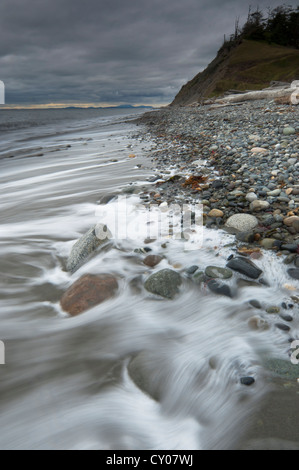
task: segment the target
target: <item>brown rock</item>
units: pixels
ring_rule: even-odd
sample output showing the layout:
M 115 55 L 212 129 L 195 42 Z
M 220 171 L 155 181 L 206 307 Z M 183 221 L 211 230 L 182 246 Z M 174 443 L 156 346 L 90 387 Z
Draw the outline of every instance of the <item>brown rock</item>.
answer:
M 208 214 L 209 217 L 223 217 L 224 215 L 223 211 L 216 209 L 212 209 Z
M 155 255 L 149 255 L 144 259 L 143 263 L 148 266 L 150 267 L 154 267 L 160 263 L 160 262 L 163 258 L 161 256 Z
M 298 221 L 299 221 L 299 216 L 297 216 L 293 215 L 295 216 L 290 216 L 285 218 L 283 221 L 284 224 L 289 227 L 293 226 L 294 223 Z
M 76 316 L 112 297 L 117 289 L 118 285 L 116 278 L 110 274 L 92 275 L 86 275 L 83 276 L 78 280 L 66 291 L 61 300 L 61 308 L 72 316 Z

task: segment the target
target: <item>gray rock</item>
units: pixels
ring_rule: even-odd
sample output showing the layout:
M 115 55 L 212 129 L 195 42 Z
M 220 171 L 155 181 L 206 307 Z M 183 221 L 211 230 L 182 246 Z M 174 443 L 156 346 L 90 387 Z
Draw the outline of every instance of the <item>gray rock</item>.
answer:
M 296 133 L 296 131 L 293 127 L 289 126 L 285 127 L 283 130 L 283 134 L 286 135 L 292 135 Z
M 298 279 L 299 281 L 299 268 L 291 268 L 287 270 L 288 274 L 294 279 Z
M 232 277 L 233 272 L 229 269 L 216 266 L 208 266 L 205 271 L 205 275 L 211 278 L 228 279 Z
M 263 308 L 262 307 L 259 301 L 255 299 L 253 299 L 249 301 L 249 304 L 255 308 L 259 309 Z
M 233 259 L 228 262 L 226 266 L 231 269 L 238 272 L 251 278 L 256 279 L 262 274 L 262 270 L 257 267 L 253 262 L 245 258 L 241 258 L 239 257 Z
M 255 239 L 255 234 L 252 232 L 240 232 L 236 234 L 236 239 L 243 242 L 249 243 L 253 243 Z
M 98 247 L 107 243 L 112 237 L 112 235 L 107 226 L 103 224 L 98 224 L 93 227 L 76 242 L 72 249 L 67 262 L 67 270 L 72 273 L 76 271 Z
M 247 232 L 255 228 L 258 224 L 258 219 L 254 216 L 250 214 L 245 214 L 239 213 L 241 214 L 235 214 L 228 218 L 225 224 L 226 227 L 234 228 L 240 231 L 241 232 Z
M 222 295 L 228 297 L 233 298 L 233 293 L 231 289 L 228 285 L 222 283 L 217 280 L 213 279 L 211 279 L 207 284 L 208 287 L 211 291 L 212 292 L 218 295 Z
M 283 244 L 281 247 L 282 250 L 287 250 L 293 253 L 296 253 L 298 249 L 298 244 Z
M 290 327 L 287 325 L 283 323 L 276 323 L 275 326 L 279 329 L 283 331 L 290 331 Z
M 260 211 L 268 209 L 270 205 L 268 201 L 260 200 L 256 200 L 250 203 L 250 210 L 255 211 Z
M 281 194 L 281 189 L 277 189 L 267 192 L 267 195 L 273 197 L 279 196 L 280 192 Z
M 250 386 L 255 383 L 255 379 L 252 377 L 243 377 L 240 379 L 240 383 L 243 385 Z
M 128 372 L 131 379 L 135 384 L 139 388 L 146 394 L 152 398 L 153 400 L 158 401 L 161 399 L 162 391 L 162 384 L 161 379 L 159 382 L 156 372 L 155 361 L 150 359 L 147 352 L 143 351 L 130 361 L 128 365 Z
M 186 274 L 191 275 L 195 273 L 198 269 L 199 267 L 197 265 L 194 265 L 190 266 L 190 267 L 186 269 Z
M 182 282 L 182 279 L 179 273 L 170 269 L 163 269 L 151 275 L 146 281 L 144 285 L 145 289 L 151 293 L 161 296 L 165 298 L 172 299 L 180 291 L 178 289 Z
M 258 198 L 258 196 L 253 192 L 249 192 L 246 196 L 246 200 L 251 203 L 252 202 Z

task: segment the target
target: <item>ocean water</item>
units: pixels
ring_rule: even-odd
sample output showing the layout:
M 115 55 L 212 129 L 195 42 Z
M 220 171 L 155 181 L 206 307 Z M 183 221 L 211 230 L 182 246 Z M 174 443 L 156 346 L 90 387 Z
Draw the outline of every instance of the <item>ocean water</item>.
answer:
M 290 296 L 299 291 L 299 281 L 290 282 L 281 259 L 269 252 L 255 262 L 263 271 L 269 286 L 240 288 L 235 299 L 214 295 L 203 285 L 194 285 L 184 275 L 185 269 L 193 264 L 225 266 L 227 258 L 232 252 L 232 237 L 220 231 L 214 232 L 197 227 L 189 241 L 173 237 L 158 238 L 149 245 L 153 253 L 165 256 L 155 269 L 146 267 L 134 249 L 144 247 L 145 232 L 135 228 L 149 226 L 155 217 L 142 206 L 137 195 L 125 195 L 120 191 L 132 183 L 150 185 L 149 178 L 156 172 L 151 160 L 152 142 L 135 137 L 136 125 L 131 121 L 141 110 L 50 110 L 46 111 L 1 111 L 0 116 L 0 299 L 0 339 L 5 345 L 5 365 L 0 365 L 1 386 L 0 449 L 82 449 L 173 450 L 236 449 L 244 447 L 286 447 L 298 444 L 298 392 L 295 383 L 272 381 L 263 365 L 264 356 L 288 357 L 289 339 L 298 337 L 299 318 L 297 305 L 292 312 L 294 317 L 289 334 L 276 328 L 277 318 L 249 306 L 250 299 L 258 299 L 264 307 L 290 301 Z M 83 274 L 108 273 L 116 274 L 121 280 L 117 296 L 72 319 L 60 307 L 60 297 Z M 116 213 L 125 213 L 126 237 L 115 236 L 109 247 L 96 253 L 73 275 L 64 268 L 73 244 L 91 227 L 101 221 L 114 228 Z M 156 298 L 143 289 L 144 280 L 153 272 L 163 268 L 176 269 L 185 277 L 178 296 L 173 302 Z M 258 315 L 268 321 L 269 329 L 252 330 L 249 319 Z M 121 197 L 104 205 L 99 203 L 103 195 L 117 192 Z M 239 383 L 242 376 L 253 376 L 256 382 L 249 388 Z M 134 358 L 141 382 L 129 371 Z M 227 282 L 235 289 L 235 277 Z

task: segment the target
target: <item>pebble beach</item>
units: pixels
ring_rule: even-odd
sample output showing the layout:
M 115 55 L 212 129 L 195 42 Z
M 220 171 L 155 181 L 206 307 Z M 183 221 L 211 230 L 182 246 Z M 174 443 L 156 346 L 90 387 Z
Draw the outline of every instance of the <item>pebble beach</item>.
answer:
M 192 203 L 197 202 L 203 204 L 203 223 L 208 228 L 225 230 L 236 235 L 236 241 L 245 244 L 275 251 L 277 256 L 285 256 L 284 262 L 294 268 L 289 275 L 298 280 L 299 269 L 299 135 L 298 106 L 278 105 L 274 101 L 260 100 L 225 106 L 170 107 L 147 113 L 138 122 L 145 125 L 148 136 L 155 139 L 156 147 L 152 154 L 152 162 L 156 172 L 154 189 L 144 191 L 141 195 L 145 203 Z

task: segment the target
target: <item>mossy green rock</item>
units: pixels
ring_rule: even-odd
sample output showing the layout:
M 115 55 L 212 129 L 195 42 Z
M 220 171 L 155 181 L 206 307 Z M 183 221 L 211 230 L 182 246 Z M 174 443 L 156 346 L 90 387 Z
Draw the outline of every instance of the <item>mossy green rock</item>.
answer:
M 179 291 L 179 287 L 182 283 L 182 279 L 179 273 L 170 269 L 164 269 L 151 275 L 146 281 L 144 285 L 145 289 L 151 293 L 161 296 L 168 299 L 172 299 Z
M 205 271 L 206 276 L 210 277 L 211 278 L 228 279 L 232 277 L 233 272 L 229 269 L 216 266 L 208 266 Z
M 269 314 L 279 314 L 280 312 L 280 307 L 275 306 L 271 306 L 267 308 L 266 311 Z
M 291 135 L 295 134 L 296 130 L 293 127 L 289 126 L 287 128 L 286 126 L 283 130 L 283 134 L 286 135 Z

